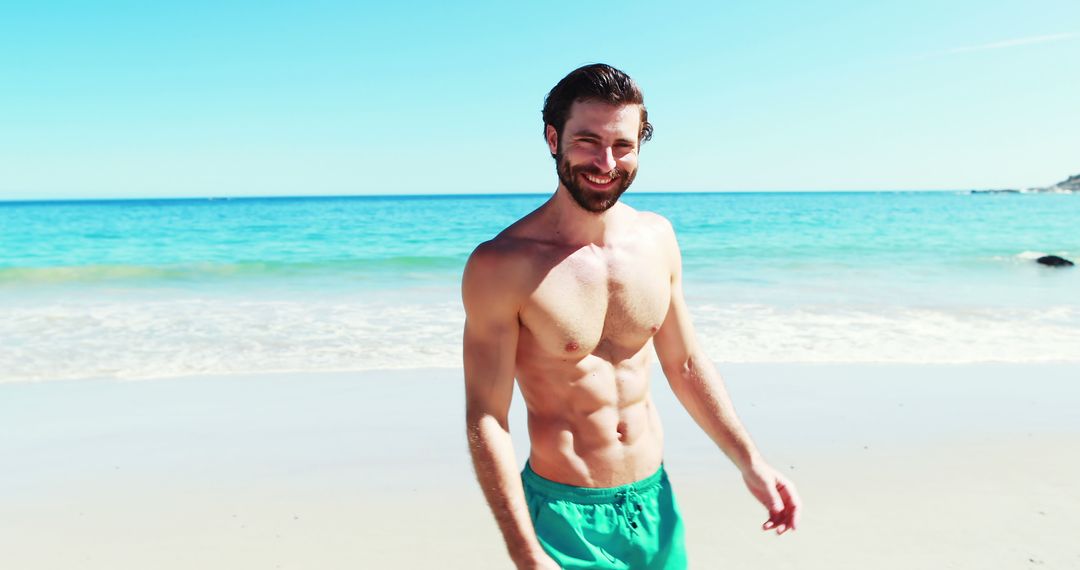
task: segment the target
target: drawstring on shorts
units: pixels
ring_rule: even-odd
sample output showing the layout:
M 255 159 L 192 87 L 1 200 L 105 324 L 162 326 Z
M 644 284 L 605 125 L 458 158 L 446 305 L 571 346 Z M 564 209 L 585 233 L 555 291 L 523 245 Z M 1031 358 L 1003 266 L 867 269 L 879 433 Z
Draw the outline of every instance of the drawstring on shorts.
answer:
M 616 497 L 616 508 L 620 510 L 624 520 L 631 532 L 636 533 L 639 525 L 638 518 L 643 509 L 643 502 L 637 490 L 632 487 L 628 487 L 619 491 Z

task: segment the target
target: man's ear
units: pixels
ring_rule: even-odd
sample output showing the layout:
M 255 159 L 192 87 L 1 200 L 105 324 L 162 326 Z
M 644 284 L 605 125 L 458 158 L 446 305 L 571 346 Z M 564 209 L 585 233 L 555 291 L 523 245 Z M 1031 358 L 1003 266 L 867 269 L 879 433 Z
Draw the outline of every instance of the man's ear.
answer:
M 548 144 L 550 152 L 553 156 L 557 154 L 558 148 L 558 134 L 553 125 L 545 125 L 545 139 Z

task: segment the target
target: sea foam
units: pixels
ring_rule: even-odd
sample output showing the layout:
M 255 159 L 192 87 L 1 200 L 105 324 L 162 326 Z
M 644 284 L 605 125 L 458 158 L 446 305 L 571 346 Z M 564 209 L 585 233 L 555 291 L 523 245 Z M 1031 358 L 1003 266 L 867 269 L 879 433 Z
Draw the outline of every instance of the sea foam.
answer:
M 461 366 L 461 337 L 464 314 L 459 302 L 445 296 L 438 302 L 374 302 L 357 299 L 236 301 L 221 299 L 178 299 L 158 301 L 62 303 L 6 309 L 0 325 L 0 381 L 30 381 L 91 378 L 138 379 L 187 375 L 298 371 L 328 371 Z M 1042 311 L 989 308 L 946 309 L 890 307 L 803 306 L 783 307 L 755 304 L 704 303 L 692 308 L 698 335 L 709 356 L 720 362 L 911 363 L 1030 362 L 1080 361 L 1080 308 L 1065 306 Z

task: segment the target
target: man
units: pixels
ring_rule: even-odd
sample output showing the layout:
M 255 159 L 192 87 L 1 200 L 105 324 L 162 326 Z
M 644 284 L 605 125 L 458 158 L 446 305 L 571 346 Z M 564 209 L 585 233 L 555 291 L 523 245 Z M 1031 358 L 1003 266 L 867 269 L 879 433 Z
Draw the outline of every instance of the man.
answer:
M 794 486 L 763 461 L 737 417 L 717 372 L 698 346 L 682 292 L 680 252 L 670 223 L 658 214 L 637 211 L 617 201 L 636 176 L 640 146 L 652 133 L 641 92 L 629 76 L 605 64 L 580 67 L 561 80 L 546 97 L 543 113 L 546 142 L 556 162 L 559 186 L 549 201 L 476 248 L 465 268 L 462 287 L 465 310 L 464 353 L 468 439 L 477 477 L 517 568 L 686 568 L 682 521 L 662 464 L 662 428 L 649 392 L 648 375 L 653 348 L 674 393 L 701 427 L 738 467 L 749 490 L 770 512 L 762 528 L 782 533 L 797 526 L 799 502 Z M 531 451 L 523 473 L 518 474 L 507 419 L 515 377 L 527 406 Z

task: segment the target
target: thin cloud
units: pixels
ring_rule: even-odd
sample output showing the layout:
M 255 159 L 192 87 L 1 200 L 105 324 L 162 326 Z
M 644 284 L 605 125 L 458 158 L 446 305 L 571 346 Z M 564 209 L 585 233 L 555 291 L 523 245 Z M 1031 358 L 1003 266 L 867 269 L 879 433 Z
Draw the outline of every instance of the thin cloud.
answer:
M 1001 49 L 1025 45 L 1054 42 L 1072 39 L 1080 36 L 1078 33 L 1062 33 L 1007 40 L 980 45 L 959 47 L 948 50 L 942 53 L 949 54 L 961 53 L 997 49 Z

